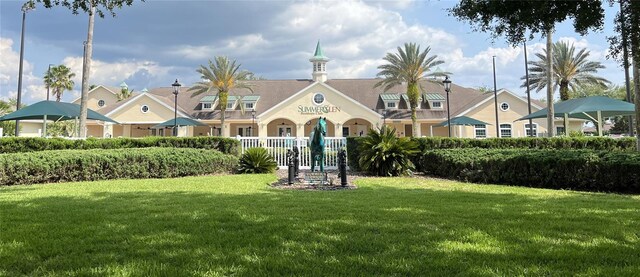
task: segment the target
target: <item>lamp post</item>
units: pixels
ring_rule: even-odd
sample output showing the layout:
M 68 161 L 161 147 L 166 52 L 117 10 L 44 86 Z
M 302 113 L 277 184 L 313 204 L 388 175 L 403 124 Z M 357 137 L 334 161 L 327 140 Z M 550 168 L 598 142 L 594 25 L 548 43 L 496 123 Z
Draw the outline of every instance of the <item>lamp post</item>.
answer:
M 26 13 L 31 10 L 35 9 L 35 4 L 32 2 L 28 2 L 23 5 L 21 9 L 23 14 L 22 17 L 21 41 L 20 51 L 19 70 L 18 80 L 17 97 L 16 111 L 20 109 L 21 107 L 22 82 L 23 69 L 24 51 L 24 41 L 25 29 Z M 19 136 L 19 120 L 16 120 L 15 131 L 15 137 Z
M 442 83 L 443 83 L 446 94 L 447 110 L 447 120 L 448 132 L 448 136 L 451 137 L 451 131 L 450 112 L 450 108 L 449 93 L 451 89 L 451 81 L 448 76 L 446 76 Z
M 253 108 L 251 112 L 252 118 L 252 124 L 250 128 L 251 132 L 250 130 L 250 136 L 253 136 L 253 126 L 255 125 L 255 121 L 256 113 L 254 109 Z
M 174 136 L 176 136 L 178 135 L 177 128 L 177 98 L 179 93 L 179 89 L 181 86 L 181 85 L 176 78 L 176 81 L 172 84 L 174 97 Z
M 382 113 L 383 117 L 383 127 L 387 125 L 386 124 L 387 111 L 385 108 Z

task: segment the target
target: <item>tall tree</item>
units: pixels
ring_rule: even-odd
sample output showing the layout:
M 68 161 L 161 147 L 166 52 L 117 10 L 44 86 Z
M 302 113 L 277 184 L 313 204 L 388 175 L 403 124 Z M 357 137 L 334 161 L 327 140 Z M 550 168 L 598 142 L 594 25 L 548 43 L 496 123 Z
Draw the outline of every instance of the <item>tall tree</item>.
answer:
M 0 116 L 10 113 L 16 110 L 17 104 L 17 99 L 15 98 L 11 98 L 7 101 L 3 100 L 0 100 Z M 15 133 L 15 128 L 16 126 L 15 121 L 0 121 L 0 126 L 3 130 L 3 135 L 8 136 L 14 135 Z M 22 107 L 26 106 L 23 104 L 21 104 L 21 108 Z
M 601 69 L 606 67 L 599 62 L 588 60 L 590 52 L 585 49 L 582 49 L 576 53 L 575 45 L 560 41 L 553 44 L 552 69 L 551 77 L 553 81 L 554 91 L 559 87 L 561 100 L 568 100 L 570 97 L 570 91 L 574 92 L 583 85 L 595 85 L 602 89 L 606 89 L 610 82 L 604 78 L 592 75 Z M 548 65 L 549 61 L 545 48 L 542 53 L 536 53 L 539 61 L 529 61 L 530 78 L 529 85 L 538 92 L 547 86 L 548 75 Z M 525 81 L 521 87 L 527 87 L 526 81 Z M 524 75 L 521 80 L 527 80 Z
M 603 25 L 604 13 L 601 0 L 563 1 L 522 1 L 500 0 L 461 0 L 458 4 L 449 10 L 450 14 L 473 25 L 476 31 L 489 32 L 494 39 L 505 35 L 508 42 L 514 46 L 519 44 L 528 37 L 532 40 L 533 34 L 540 33 L 547 38 L 547 56 L 552 57 L 552 35 L 556 22 L 561 22 L 569 18 L 573 19 L 575 31 L 581 34 L 585 34 L 591 29 L 601 29 Z M 549 111 L 547 119 L 549 137 L 554 135 L 552 79 L 548 77 L 547 84 L 547 107 Z M 552 71 L 550 62 L 547 66 L 548 73 Z
M 36 3 L 42 3 L 45 8 L 50 8 L 54 6 L 62 6 L 71 10 L 73 14 L 77 14 L 81 11 L 89 14 L 89 19 L 87 37 L 83 59 L 82 83 L 80 121 L 80 137 L 86 137 L 87 102 L 89 87 L 89 81 L 92 57 L 93 33 L 95 17 L 96 14 L 102 18 L 106 11 L 115 17 L 114 9 L 123 7 L 125 5 L 130 6 L 135 0 L 29 0 L 24 5 L 33 5 Z M 139 0 L 143 2 L 146 0 Z
M 48 70 L 44 77 L 44 82 L 46 87 L 50 89 L 52 95 L 56 95 L 56 101 L 60 102 L 62 96 L 65 90 L 72 90 L 75 83 L 72 79 L 75 75 L 75 73 L 72 73 L 70 68 L 69 68 L 64 65 L 60 65 L 58 66 L 51 67 L 51 70 Z
M 406 81 L 407 87 L 407 94 L 410 104 L 413 133 L 415 137 L 418 128 L 416 110 L 419 103 L 420 93 L 421 88 L 419 83 L 422 79 L 431 82 L 439 82 L 434 78 L 428 78 L 446 75 L 448 72 L 441 72 L 427 73 L 433 68 L 445 62 L 441 60 L 436 60 L 438 55 L 429 56 L 430 47 L 425 48 L 421 53 L 420 46 L 415 43 L 405 43 L 403 48 L 397 46 L 397 53 L 387 53 L 383 59 L 388 63 L 379 66 L 380 72 L 376 75 L 383 79 L 374 85 L 377 87 L 382 87 L 386 91 Z
M 245 70 L 240 70 L 241 64 L 236 64 L 235 60 L 231 61 L 225 56 L 216 56 L 213 61 L 209 60 L 209 67 L 202 65 L 196 71 L 200 74 L 203 81 L 198 82 L 191 87 L 188 91 L 192 93 L 191 97 L 214 90 L 218 92 L 217 97 L 221 112 L 221 134 L 225 134 L 225 114 L 227 106 L 228 97 L 231 90 L 235 88 L 242 89 L 247 89 L 253 93 L 253 85 L 246 81 L 254 74 Z

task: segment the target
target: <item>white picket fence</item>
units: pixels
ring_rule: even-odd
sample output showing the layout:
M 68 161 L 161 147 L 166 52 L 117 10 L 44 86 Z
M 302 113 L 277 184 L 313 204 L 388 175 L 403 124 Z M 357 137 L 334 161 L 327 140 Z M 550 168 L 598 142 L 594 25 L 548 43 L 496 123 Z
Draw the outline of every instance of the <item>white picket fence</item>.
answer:
M 307 145 L 309 138 L 305 137 L 296 138 L 290 137 L 269 137 L 265 138 L 253 137 L 236 137 L 241 143 L 241 151 L 243 154 L 246 149 L 256 147 L 261 147 L 267 149 L 268 153 L 272 155 L 277 163 L 279 168 L 285 168 L 288 166 L 287 161 L 287 150 L 292 149 L 292 147 L 296 147 L 300 154 L 300 169 L 310 169 L 311 165 L 311 155 Z M 325 137 L 325 169 L 338 169 L 338 151 L 344 148 L 346 151 L 346 138 L 340 137 Z

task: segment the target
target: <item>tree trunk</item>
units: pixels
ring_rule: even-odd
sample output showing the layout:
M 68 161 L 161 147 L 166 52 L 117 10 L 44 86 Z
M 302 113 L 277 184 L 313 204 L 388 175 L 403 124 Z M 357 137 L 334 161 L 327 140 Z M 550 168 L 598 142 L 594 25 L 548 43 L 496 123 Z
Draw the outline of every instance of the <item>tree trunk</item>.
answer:
M 552 37 L 553 29 L 549 28 L 546 35 L 547 39 L 546 45 L 547 65 L 547 103 L 548 113 L 547 118 L 548 136 L 553 137 L 555 133 L 554 116 L 554 110 L 553 103 L 554 105 L 553 88 L 553 60 L 552 56 L 553 52 L 553 48 Z M 566 131 L 566 125 L 565 128 Z
M 640 94 L 640 61 L 634 58 L 633 63 L 633 77 L 634 81 L 635 101 L 635 107 L 636 123 L 637 121 L 636 127 L 637 147 L 637 151 L 640 151 Z M 640 48 L 640 44 L 633 49 L 638 51 Z
M 560 84 L 559 88 L 560 96 L 562 101 L 565 101 L 570 99 L 569 91 L 568 82 L 565 81 L 561 81 Z
M 219 92 L 219 99 L 221 114 L 221 136 L 224 136 L 225 132 L 225 115 L 227 106 L 228 96 L 228 92 Z
M 84 59 L 82 77 L 81 106 L 80 110 L 79 127 L 79 137 L 85 138 L 86 134 L 87 122 L 86 124 L 87 116 L 87 105 L 89 86 L 90 71 L 91 67 L 93 34 L 95 17 L 96 8 L 94 3 L 92 1 L 91 5 L 91 9 L 89 13 L 89 18 L 88 31 L 85 51 L 84 55 Z
M 412 137 L 417 135 L 418 126 L 417 121 L 417 114 L 416 109 L 418 104 L 419 98 L 419 91 L 418 84 L 416 83 L 408 83 L 407 91 L 407 95 L 409 99 L 411 112 L 412 128 Z

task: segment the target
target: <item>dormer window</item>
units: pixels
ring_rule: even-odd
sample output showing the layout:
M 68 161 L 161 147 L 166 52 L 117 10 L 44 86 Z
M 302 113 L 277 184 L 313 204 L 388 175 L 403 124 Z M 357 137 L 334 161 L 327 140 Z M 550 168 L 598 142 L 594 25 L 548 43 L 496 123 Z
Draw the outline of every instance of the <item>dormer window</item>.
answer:
M 228 101 L 227 104 L 226 109 L 234 109 L 235 103 L 235 101 Z
M 386 107 L 392 109 L 396 109 L 397 107 L 397 103 L 395 102 L 386 102 Z
M 434 109 L 441 109 L 442 107 L 442 102 L 438 101 L 435 101 L 431 103 L 431 107 Z
M 205 110 L 210 110 L 212 109 L 213 103 L 202 103 L 202 109 Z
M 247 110 L 253 110 L 254 108 L 254 102 L 247 102 L 243 104 L 245 105 L 244 109 Z
M 442 95 L 438 93 L 423 93 L 423 98 L 425 102 L 428 102 L 430 108 L 433 109 L 443 109 L 443 104 L 445 101 L 445 97 Z
M 399 103 L 401 98 L 400 94 L 392 93 L 382 93 L 381 95 L 380 93 L 380 98 L 384 103 L 384 105 L 386 109 L 398 109 Z

